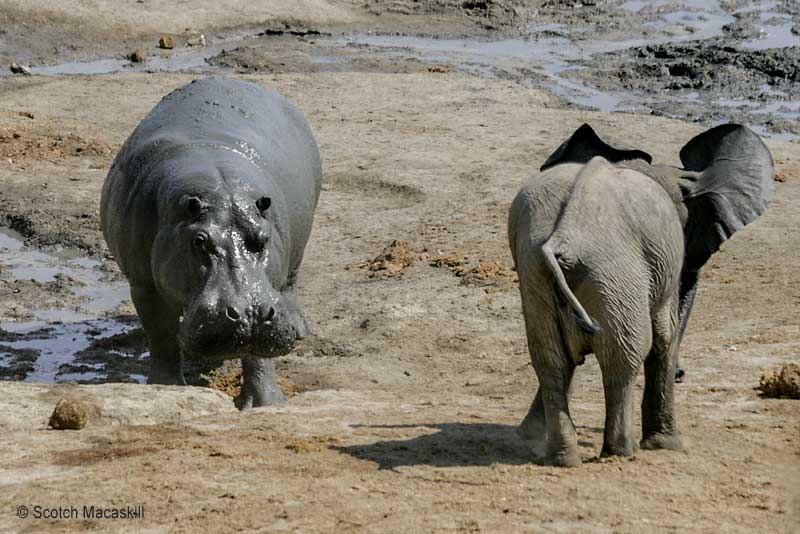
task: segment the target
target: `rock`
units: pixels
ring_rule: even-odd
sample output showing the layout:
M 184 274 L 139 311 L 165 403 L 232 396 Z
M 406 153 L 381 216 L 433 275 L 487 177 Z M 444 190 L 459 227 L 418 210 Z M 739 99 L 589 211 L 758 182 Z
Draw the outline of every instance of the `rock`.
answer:
M 166 49 L 174 49 L 174 42 L 173 38 L 169 35 L 162 35 L 159 40 L 159 48 Z
M 93 409 L 91 404 L 85 399 L 75 395 L 68 394 L 68 395 L 59 400 L 50 416 L 48 424 L 54 429 L 63 430 L 79 430 L 85 427 L 91 416 Z
M 186 42 L 187 46 L 192 47 L 204 47 L 207 45 L 207 41 L 204 35 L 200 33 L 200 35 L 190 39 Z
M 15 74 L 20 74 L 30 76 L 32 73 L 29 66 L 15 63 L 12 63 L 10 67 L 10 71 Z
M 146 50 L 142 49 L 138 49 L 134 51 L 129 55 L 130 61 L 134 63 L 141 63 L 145 62 L 147 55 Z
M 87 420 L 92 426 L 121 425 L 148 425 L 170 423 L 219 414 L 238 412 L 231 398 L 221 392 L 207 388 L 187 386 L 170 386 L 115 383 L 96 385 L 77 385 L 37 384 L 9 381 L 0 381 L 0 427 L 35 429 L 45 427 L 51 419 L 54 404 L 65 398 L 80 399 L 87 408 Z M 77 410 L 76 415 L 57 419 L 81 421 Z M 64 406 L 61 410 L 76 409 L 74 402 Z

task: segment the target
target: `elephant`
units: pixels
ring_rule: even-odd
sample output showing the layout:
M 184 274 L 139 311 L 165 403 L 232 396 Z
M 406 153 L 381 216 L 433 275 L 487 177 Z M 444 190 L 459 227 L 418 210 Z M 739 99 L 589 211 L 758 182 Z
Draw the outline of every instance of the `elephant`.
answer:
M 518 433 L 548 465 L 579 466 L 576 431 L 569 412 L 568 399 L 574 369 L 594 353 L 602 373 L 606 409 L 602 455 L 632 456 L 637 447 L 632 428 L 634 384 L 643 364 L 645 377 L 640 448 L 651 449 L 680 449 L 683 445 L 673 414 L 673 395 L 679 348 L 694 301 L 700 269 L 725 240 L 763 213 L 772 197 L 774 170 L 772 155 L 759 137 L 746 127 L 734 124 L 719 125 L 691 139 L 680 152 L 683 168 L 652 164 L 652 157 L 644 151 L 606 143 L 585 123 L 546 160 L 539 173 L 525 181 L 510 207 L 508 223 L 509 244 L 520 282 L 519 286 L 530 358 L 540 386 Z

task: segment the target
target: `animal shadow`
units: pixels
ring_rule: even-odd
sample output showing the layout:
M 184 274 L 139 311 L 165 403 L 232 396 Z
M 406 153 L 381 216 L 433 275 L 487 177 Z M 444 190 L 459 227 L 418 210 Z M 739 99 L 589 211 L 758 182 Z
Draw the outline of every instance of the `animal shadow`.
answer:
M 353 425 L 354 428 L 389 429 L 419 428 L 423 427 L 437 429 L 437 432 L 409 439 L 380 441 L 371 444 L 335 447 L 338 451 L 363 460 L 369 460 L 377 463 L 380 469 L 392 469 L 403 466 L 428 465 L 439 467 L 466 466 L 487 466 L 493 464 L 508 464 L 517 465 L 535 462 L 533 454 L 516 433 L 516 426 L 506 425 L 474 423 L 439 423 L 416 425 Z

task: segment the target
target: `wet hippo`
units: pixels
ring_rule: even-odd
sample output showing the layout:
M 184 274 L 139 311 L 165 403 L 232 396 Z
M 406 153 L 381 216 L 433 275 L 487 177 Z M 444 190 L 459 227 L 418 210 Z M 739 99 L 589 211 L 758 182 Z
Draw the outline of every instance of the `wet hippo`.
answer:
M 203 359 L 212 362 L 241 356 L 243 368 L 243 407 L 256 407 L 286 400 L 277 384 L 272 358 L 287 353 L 296 342 L 310 331 L 297 297 L 298 272 L 311 228 L 321 184 L 321 160 L 313 135 L 301 112 L 286 99 L 253 83 L 221 78 L 210 78 L 191 82 L 167 95 L 142 121 L 123 145 L 111 168 L 102 189 L 101 222 L 106 242 L 129 282 L 132 299 L 150 341 L 150 384 L 185 384 L 182 367 L 183 359 Z

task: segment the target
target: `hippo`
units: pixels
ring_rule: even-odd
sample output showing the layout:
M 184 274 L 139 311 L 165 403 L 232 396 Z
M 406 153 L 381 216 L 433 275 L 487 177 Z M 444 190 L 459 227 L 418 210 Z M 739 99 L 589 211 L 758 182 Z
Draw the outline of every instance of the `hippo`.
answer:
M 272 358 L 288 353 L 311 329 L 298 300 L 298 273 L 309 236 L 321 186 L 322 169 L 319 151 L 311 130 L 301 112 L 285 98 L 250 82 L 214 77 L 191 82 L 166 95 L 133 131 L 115 158 L 102 188 L 100 212 L 102 230 L 111 252 L 130 284 L 131 297 L 150 342 L 149 384 L 185 384 L 184 360 L 216 364 L 230 358 L 242 358 L 243 378 L 241 401 L 243 409 L 286 401 L 277 382 Z

